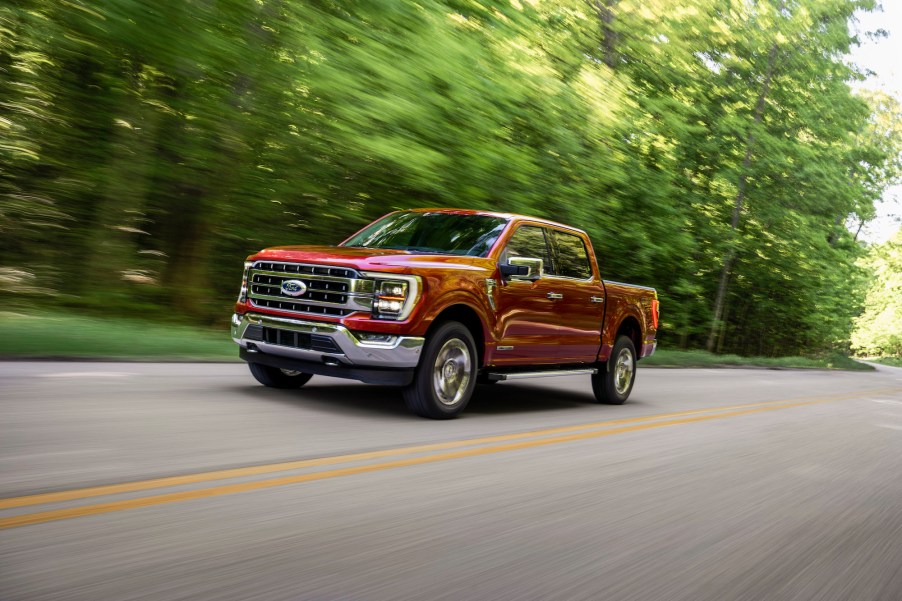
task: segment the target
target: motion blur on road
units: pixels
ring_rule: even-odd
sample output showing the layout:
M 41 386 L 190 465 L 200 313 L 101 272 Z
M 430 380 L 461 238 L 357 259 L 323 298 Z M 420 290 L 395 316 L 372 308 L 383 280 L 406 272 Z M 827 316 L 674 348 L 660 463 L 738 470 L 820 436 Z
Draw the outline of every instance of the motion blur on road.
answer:
M 881 366 L 873 373 L 725 369 L 643 369 L 628 405 L 597 406 L 585 378 L 554 378 L 480 388 L 462 419 L 438 423 L 410 415 L 395 390 L 318 377 L 299 392 L 258 387 L 242 364 L 8 362 L 0 365 L 0 458 L 3 474 L 0 507 L 0 598 L 5 600 L 454 599 L 761 600 L 895 600 L 902 590 L 902 369 Z

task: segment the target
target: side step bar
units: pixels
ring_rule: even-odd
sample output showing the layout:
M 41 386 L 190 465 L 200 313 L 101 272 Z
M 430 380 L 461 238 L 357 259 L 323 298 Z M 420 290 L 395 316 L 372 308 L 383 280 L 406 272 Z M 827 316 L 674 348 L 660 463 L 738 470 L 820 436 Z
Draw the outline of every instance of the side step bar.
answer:
M 527 372 L 499 373 L 489 372 L 486 377 L 491 381 L 512 380 L 560 376 L 587 375 L 598 374 L 598 368 L 587 368 L 585 369 L 554 370 Z

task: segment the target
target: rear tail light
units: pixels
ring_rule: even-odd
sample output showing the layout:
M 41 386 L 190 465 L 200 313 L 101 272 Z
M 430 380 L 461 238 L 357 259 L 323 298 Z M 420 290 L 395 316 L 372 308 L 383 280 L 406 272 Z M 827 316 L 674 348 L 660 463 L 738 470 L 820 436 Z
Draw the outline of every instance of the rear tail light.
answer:
M 658 329 L 659 319 L 659 308 L 660 304 L 658 300 L 654 299 L 651 306 L 652 312 L 652 319 L 653 325 L 656 330 Z

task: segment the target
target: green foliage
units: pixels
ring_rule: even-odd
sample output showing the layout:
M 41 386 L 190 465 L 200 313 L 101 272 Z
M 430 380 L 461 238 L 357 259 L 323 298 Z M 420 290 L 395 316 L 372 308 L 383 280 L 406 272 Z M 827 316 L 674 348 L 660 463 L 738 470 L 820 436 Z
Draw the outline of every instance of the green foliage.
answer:
M 864 276 L 856 261 L 864 252 L 843 224 L 871 218 L 874 202 L 899 175 L 899 105 L 885 95 L 852 93 L 848 83 L 859 76 L 841 58 L 854 42 L 848 26 L 854 11 L 874 9 L 872 0 L 758 0 L 740 3 L 711 0 L 577 0 L 408 3 L 400 0 L 213 2 L 111 0 L 107 2 L 12 0 L 0 8 L 0 290 L 16 305 L 50 305 L 214 324 L 230 312 L 243 257 L 267 245 L 337 242 L 390 209 L 447 205 L 502 210 L 548 217 L 585 228 L 595 242 L 605 277 L 656 286 L 662 299 L 663 343 L 684 348 L 704 345 L 713 330 L 716 351 L 780 356 L 848 347 L 851 324 L 864 299 Z
M 862 261 L 863 267 L 873 276 L 867 291 L 862 315 L 856 319 L 852 340 L 852 348 L 864 356 L 873 356 L 888 355 L 902 360 L 902 227 L 892 239 L 881 245 L 874 246 L 867 257 Z

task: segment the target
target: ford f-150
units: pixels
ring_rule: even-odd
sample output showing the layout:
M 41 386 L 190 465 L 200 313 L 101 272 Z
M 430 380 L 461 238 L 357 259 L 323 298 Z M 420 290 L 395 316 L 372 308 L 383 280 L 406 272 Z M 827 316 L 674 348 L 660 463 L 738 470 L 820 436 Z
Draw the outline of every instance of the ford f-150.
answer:
M 474 210 L 422 209 L 389 213 L 336 246 L 284 246 L 265 249 L 247 258 L 240 292 L 231 323 L 231 334 L 255 378 L 266 387 L 299 388 L 317 374 L 401 387 L 409 409 L 420 415 L 438 419 L 455 417 L 467 406 L 476 385 L 530 377 L 589 375 L 594 396 L 601 403 L 623 404 L 632 390 L 638 360 L 654 353 L 659 316 L 656 290 L 601 279 L 596 256 L 588 236 L 578 229 L 538 218 Z

